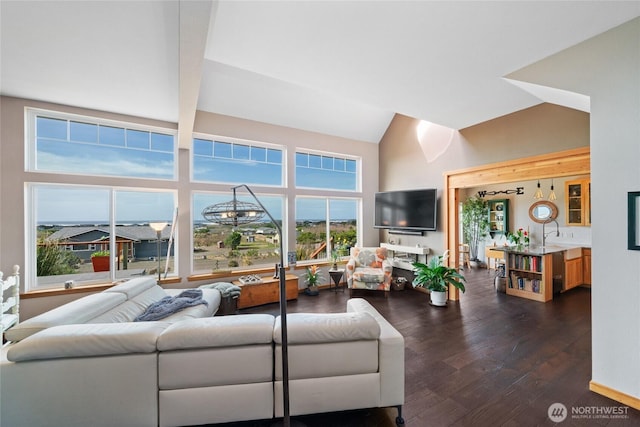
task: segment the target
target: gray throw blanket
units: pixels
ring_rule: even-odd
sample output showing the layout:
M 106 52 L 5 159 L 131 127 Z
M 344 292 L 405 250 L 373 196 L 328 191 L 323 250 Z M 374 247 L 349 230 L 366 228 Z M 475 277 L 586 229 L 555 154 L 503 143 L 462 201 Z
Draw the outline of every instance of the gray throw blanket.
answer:
M 162 319 L 185 308 L 200 304 L 209 305 L 206 301 L 202 299 L 202 290 L 196 289 L 188 289 L 175 296 L 176 297 L 167 296 L 158 301 L 151 304 L 147 308 L 143 313 L 134 319 L 134 321 L 153 321 Z

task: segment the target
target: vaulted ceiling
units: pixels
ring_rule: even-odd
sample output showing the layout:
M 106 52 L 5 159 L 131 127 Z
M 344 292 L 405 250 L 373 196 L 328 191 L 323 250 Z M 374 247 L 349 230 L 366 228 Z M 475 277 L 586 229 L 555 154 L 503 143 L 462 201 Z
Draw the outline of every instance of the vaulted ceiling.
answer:
M 507 77 L 515 71 L 639 16 L 640 1 L 629 1 L 285 1 L 1 1 L 0 94 L 52 102 L 179 123 L 181 146 L 188 148 L 196 110 L 205 111 L 374 143 L 378 143 L 396 113 L 460 129 L 544 102 L 552 102 L 588 111 L 588 94 L 574 94 L 511 80 Z

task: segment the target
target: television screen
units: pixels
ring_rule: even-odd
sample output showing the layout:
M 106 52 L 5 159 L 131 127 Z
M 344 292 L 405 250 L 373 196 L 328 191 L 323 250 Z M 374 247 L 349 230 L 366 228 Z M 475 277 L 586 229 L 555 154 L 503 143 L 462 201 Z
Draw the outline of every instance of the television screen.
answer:
M 375 198 L 375 210 L 374 227 L 390 229 L 424 231 L 436 231 L 437 207 L 437 189 L 421 189 L 419 190 L 393 191 L 376 193 Z

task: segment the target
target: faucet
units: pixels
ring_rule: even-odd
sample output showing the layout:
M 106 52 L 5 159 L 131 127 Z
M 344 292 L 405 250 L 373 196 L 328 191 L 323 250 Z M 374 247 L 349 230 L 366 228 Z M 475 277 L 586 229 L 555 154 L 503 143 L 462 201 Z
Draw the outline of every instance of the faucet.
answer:
M 558 222 L 554 219 L 553 218 L 549 218 L 549 219 L 543 222 L 542 225 L 542 245 L 543 249 L 545 246 L 547 234 L 548 235 L 554 232 L 552 231 L 548 233 L 545 233 L 545 225 L 551 222 L 555 222 L 556 226 L 556 232 L 555 230 L 556 238 L 560 236 L 559 230 L 559 226 Z

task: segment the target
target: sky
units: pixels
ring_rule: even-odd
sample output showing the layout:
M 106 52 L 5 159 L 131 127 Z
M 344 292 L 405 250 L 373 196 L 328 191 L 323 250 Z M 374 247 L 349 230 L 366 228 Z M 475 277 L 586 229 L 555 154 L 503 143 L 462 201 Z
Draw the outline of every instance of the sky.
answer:
M 177 176 L 175 139 L 173 135 L 101 124 L 38 116 L 36 120 L 36 155 L 31 168 L 40 171 L 86 175 L 95 175 L 174 180 Z M 281 186 L 284 180 L 283 150 L 244 144 L 195 139 L 193 150 L 193 180 L 197 182 L 228 182 L 230 186 L 229 194 L 193 194 L 194 221 L 204 220 L 199 213 L 208 205 L 232 200 L 231 186 L 239 183 Z M 108 223 L 111 203 L 111 190 L 103 187 L 37 186 L 33 199 L 37 203 L 38 223 Z M 357 189 L 356 160 L 305 153 L 296 153 L 295 175 L 299 186 L 311 188 Z M 178 194 L 172 191 L 125 191 L 115 190 L 114 197 L 116 223 L 134 223 L 172 220 Z M 327 215 L 323 201 L 304 199 L 296 202 L 296 215 L 301 219 L 325 219 Z M 331 219 L 355 219 L 358 215 L 355 201 L 331 201 L 330 215 Z M 276 219 L 282 218 L 283 198 L 272 196 L 259 196 L 260 200 Z M 245 200 L 254 201 L 248 194 Z

